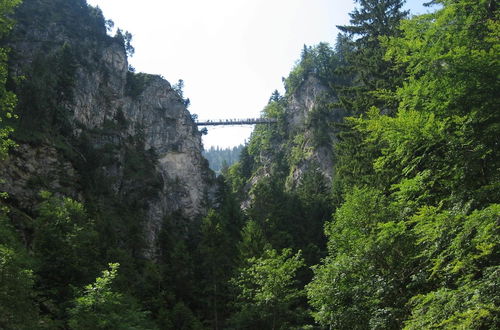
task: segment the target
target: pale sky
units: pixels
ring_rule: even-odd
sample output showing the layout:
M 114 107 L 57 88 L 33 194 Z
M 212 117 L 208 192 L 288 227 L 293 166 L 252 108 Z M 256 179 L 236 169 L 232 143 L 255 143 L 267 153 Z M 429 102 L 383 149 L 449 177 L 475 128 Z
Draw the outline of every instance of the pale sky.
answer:
M 173 85 L 180 79 L 184 80 L 184 96 L 191 100 L 189 110 L 201 119 L 251 118 L 259 117 L 271 94 L 276 89 L 283 93 L 282 77 L 286 77 L 299 57 L 304 44 L 314 45 L 325 41 L 333 45 L 338 32 L 335 26 L 348 24 L 349 18 L 348 14 L 354 7 L 354 0 L 131 0 L 88 0 L 89 4 L 101 7 L 106 18 L 115 21 L 115 26 L 133 33 L 132 43 L 135 48 L 135 54 L 129 61 L 136 71 L 161 75 Z M 254 128 L 250 126 L 232 127 L 208 127 L 208 134 L 203 137 L 204 148 L 212 146 L 228 147 L 244 143 Z M 423 12 L 421 5 L 426 0 L 409 0 L 410 8 Z

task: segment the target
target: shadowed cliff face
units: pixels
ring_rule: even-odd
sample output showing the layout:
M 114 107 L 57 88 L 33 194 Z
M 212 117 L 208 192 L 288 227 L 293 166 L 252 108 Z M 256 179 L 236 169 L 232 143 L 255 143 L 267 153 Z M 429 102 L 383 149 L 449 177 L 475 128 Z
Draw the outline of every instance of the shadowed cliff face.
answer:
M 212 175 L 202 154 L 201 135 L 198 131 L 183 100 L 167 81 L 159 76 L 132 73 L 129 69 L 123 38 L 107 36 L 103 17 L 99 10 L 87 6 L 84 1 L 46 0 L 42 1 L 26 0 L 15 15 L 18 23 L 10 38 L 12 88 L 19 97 L 19 120 L 13 123 L 19 147 L 11 153 L 10 158 L 3 164 L 0 174 L 6 181 L 0 188 L 10 194 L 10 202 L 28 213 L 32 212 L 38 191 L 44 189 L 76 198 L 98 200 L 101 193 L 128 205 L 135 202 L 142 211 L 148 254 L 153 254 L 158 234 L 166 216 L 174 212 L 191 221 L 204 214 L 211 185 Z

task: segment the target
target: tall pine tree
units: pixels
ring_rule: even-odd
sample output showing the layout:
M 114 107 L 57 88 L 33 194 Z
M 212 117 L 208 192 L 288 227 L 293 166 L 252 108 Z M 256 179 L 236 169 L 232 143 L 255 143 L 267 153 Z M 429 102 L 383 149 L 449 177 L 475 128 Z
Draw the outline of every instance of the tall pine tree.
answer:
M 386 48 L 382 42 L 385 38 L 399 35 L 398 28 L 402 19 L 407 16 L 409 12 L 401 10 L 405 0 L 355 0 L 360 5 L 350 15 L 350 25 L 342 26 L 337 26 L 344 34 L 338 37 L 344 44 L 343 49 L 352 52 L 343 56 L 348 64 L 341 69 L 345 81 L 350 81 L 352 85 L 347 85 L 339 87 L 339 95 L 341 106 L 356 114 L 364 113 L 372 106 L 376 106 L 388 112 L 394 112 L 397 104 L 391 97 L 393 90 L 401 83 L 402 71 L 395 67 L 392 62 L 384 59 Z

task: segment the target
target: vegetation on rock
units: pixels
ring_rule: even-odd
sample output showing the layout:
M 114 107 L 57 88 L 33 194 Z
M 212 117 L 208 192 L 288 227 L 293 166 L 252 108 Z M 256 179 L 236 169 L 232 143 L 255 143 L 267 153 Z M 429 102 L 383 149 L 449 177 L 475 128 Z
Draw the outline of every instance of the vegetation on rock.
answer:
M 90 130 L 72 117 L 78 73 L 93 72 L 111 81 L 114 74 L 97 60 L 99 47 L 118 46 L 123 54 L 133 52 L 130 34 L 121 32 L 115 37 L 106 36 L 106 21 L 98 9 L 90 7 L 82 0 L 25 0 L 14 15 L 15 0 L 0 2 L 0 34 L 3 39 L 0 57 L 0 156 L 2 169 L 13 165 L 7 161 L 18 157 L 13 141 L 34 148 L 55 150 L 51 162 L 70 165 L 56 169 L 58 180 L 30 179 L 31 195 L 22 195 L 18 187 L 0 199 L 0 328 L 11 329 L 411 329 L 423 328 L 462 329 L 500 329 L 499 262 L 500 223 L 499 94 L 499 8 L 494 0 L 434 0 L 440 6 L 431 13 L 408 18 L 401 0 L 358 0 L 349 26 L 342 26 L 335 47 L 324 43 L 303 49 L 300 59 L 284 81 L 286 94 L 273 93 L 261 116 L 276 119 L 277 124 L 257 126 L 247 145 L 229 151 L 213 150 L 206 154 L 240 154 L 236 164 L 219 165 L 220 173 L 204 200 L 207 213 L 188 219 L 176 194 L 182 187 L 181 179 L 166 179 L 158 173 L 159 158 L 154 147 L 147 145 L 143 127 L 132 127 L 122 108 Z M 57 22 L 50 48 L 33 48 L 29 62 L 20 53 L 9 55 L 6 44 L 19 42 L 19 36 L 44 37 L 38 30 L 22 30 L 38 11 L 45 13 L 36 19 L 41 28 Z M 123 96 L 135 103 L 156 77 L 123 70 Z M 162 207 L 150 208 L 166 188 L 170 203 L 181 205 L 156 225 L 147 221 Z M 99 95 L 106 106 L 113 104 L 113 88 L 103 88 Z M 185 109 L 181 85 L 175 87 L 175 104 Z M 18 19 L 19 29 L 7 37 L 13 19 Z M 181 155 L 178 145 L 168 145 L 165 150 Z

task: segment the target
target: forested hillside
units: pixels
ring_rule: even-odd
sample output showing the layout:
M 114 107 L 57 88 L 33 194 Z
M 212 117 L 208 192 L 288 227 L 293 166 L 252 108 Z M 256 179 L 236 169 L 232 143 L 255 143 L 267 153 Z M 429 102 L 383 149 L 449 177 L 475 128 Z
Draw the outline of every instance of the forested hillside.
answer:
M 228 167 L 232 165 L 238 161 L 240 156 L 241 151 L 244 146 L 240 145 L 235 147 L 229 148 L 222 148 L 216 147 L 215 149 L 212 145 L 208 150 L 203 151 L 203 156 L 208 160 L 210 168 L 217 174 L 220 174 L 223 169 Z
M 304 46 L 299 60 L 284 80 L 285 94 L 273 93 L 261 116 L 277 120 L 275 125 L 258 125 L 235 163 L 215 178 L 201 158 L 201 136 L 185 107 L 185 100 L 162 78 L 129 71 L 126 59 L 132 35 L 121 31 L 114 38 L 106 35 L 107 22 L 100 11 L 81 0 L 4 0 L 0 5 L 0 119 L 0 172 L 2 195 L 0 209 L 0 329 L 500 329 L 500 161 L 498 138 L 500 134 L 500 26 L 497 0 L 434 0 L 432 13 L 412 17 L 402 9 L 404 0 L 357 0 L 349 25 L 342 26 L 335 45 Z M 166 100 L 158 110 L 156 100 Z
M 2 157 L 0 164 L 1 215 L 0 246 L 0 329 L 88 329 L 109 328 L 126 329 L 179 328 L 182 322 L 202 323 L 194 315 L 202 304 L 195 293 L 201 276 L 193 265 L 201 258 L 197 250 L 201 218 L 207 214 L 209 204 L 215 203 L 217 183 L 202 154 L 201 136 L 181 94 L 160 76 L 133 72 L 126 57 L 133 52 L 130 33 L 118 29 L 114 36 L 109 35 L 112 22 L 105 19 L 101 11 L 87 4 L 85 0 L 27 0 L 2 2 L 1 23 L 6 33 L 2 35 L 2 136 Z
M 438 0 L 435 12 L 410 18 L 402 9 L 402 0 L 360 0 L 348 26 L 341 26 L 335 47 L 324 44 L 304 48 L 301 59 L 285 81 L 286 95 L 273 97 L 263 115 L 278 120 L 279 128 L 257 127 L 239 161 L 226 175 L 233 190 L 244 202 L 249 219 L 243 231 L 243 240 L 250 232 L 262 242 L 257 253 L 245 254 L 247 264 L 241 265 L 237 281 L 237 324 L 253 328 L 298 327 L 305 323 L 332 329 L 426 329 L 430 328 L 463 329 L 492 329 L 500 327 L 499 282 L 500 169 L 498 146 L 500 115 L 499 103 L 499 15 L 497 2 L 487 0 Z M 275 274 L 289 266 L 282 276 L 296 270 L 296 275 L 279 281 L 280 286 L 265 276 L 267 266 L 274 263 Z M 322 165 L 328 157 L 319 157 L 325 147 L 333 152 L 331 177 Z M 308 98 L 313 98 L 307 114 L 297 114 L 297 99 Z

